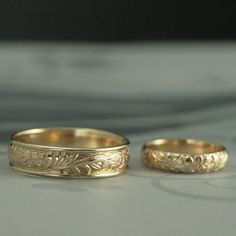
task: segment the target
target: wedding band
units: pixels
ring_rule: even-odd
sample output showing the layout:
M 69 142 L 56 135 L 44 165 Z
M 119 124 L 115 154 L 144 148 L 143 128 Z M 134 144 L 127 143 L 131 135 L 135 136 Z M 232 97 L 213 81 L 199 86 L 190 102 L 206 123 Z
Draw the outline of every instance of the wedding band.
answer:
M 18 171 L 30 174 L 60 177 L 91 177 L 95 178 L 100 177 L 107 177 L 121 174 L 127 170 L 130 155 L 129 152 L 129 141 L 125 138 L 110 132 L 100 130 L 84 128 L 42 128 L 40 129 L 32 129 L 16 133 L 10 138 L 9 147 L 9 157 L 12 168 Z
M 150 168 L 159 169 L 166 171 L 169 171 L 185 173 L 203 173 L 214 172 L 220 170 L 226 166 L 228 161 L 228 153 L 225 147 L 217 144 L 213 144 L 202 141 L 189 139 L 185 140 L 172 140 L 158 139 L 149 142 L 144 145 L 141 152 L 141 157 L 144 165 Z

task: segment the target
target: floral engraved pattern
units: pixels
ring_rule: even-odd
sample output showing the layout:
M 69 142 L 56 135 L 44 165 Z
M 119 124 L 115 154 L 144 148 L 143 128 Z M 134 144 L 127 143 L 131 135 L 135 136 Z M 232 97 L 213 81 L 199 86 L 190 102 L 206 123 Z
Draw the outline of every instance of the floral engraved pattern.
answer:
M 38 148 L 25 147 L 11 143 L 9 146 L 9 154 L 10 164 L 15 167 L 27 170 L 34 171 L 50 173 L 55 173 L 55 175 L 58 171 L 61 175 L 88 176 L 96 175 L 100 173 L 108 174 L 111 173 L 120 172 L 127 169 L 130 156 L 128 147 L 121 147 L 120 149 L 105 151 L 72 151 L 48 150 L 36 149 Z
M 176 172 L 189 173 L 205 173 L 217 171 L 225 167 L 228 161 L 228 153 L 225 151 L 221 151 L 214 153 L 210 153 L 198 155 L 194 154 L 183 154 L 164 152 L 153 150 L 148 148 L 143 151 L 142 156 L 143 163 L 148 167 L 153 168 Z

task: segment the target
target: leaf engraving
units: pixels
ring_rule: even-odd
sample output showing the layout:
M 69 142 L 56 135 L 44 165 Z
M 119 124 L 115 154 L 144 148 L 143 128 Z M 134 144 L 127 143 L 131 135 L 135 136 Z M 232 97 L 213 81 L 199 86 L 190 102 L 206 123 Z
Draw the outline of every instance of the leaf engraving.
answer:
M 54 150 L 50 151 L 46 150 L 41 150 L 23 147 L 18 146 L 10 143 L 9 148 L 9 158 L 12 165 L 27 169 L 49 172 L 52 171 L 65 171 L 72 174 L 79 175 L 90 175 L 99 172 L 104 171 L 102 172 L 120 170 L 127 168 L 127 164 L 129 159 L 129 150 L 126 148 L 122 148 L 121 150 L 98 152 L 90 152 L 62 151 Z

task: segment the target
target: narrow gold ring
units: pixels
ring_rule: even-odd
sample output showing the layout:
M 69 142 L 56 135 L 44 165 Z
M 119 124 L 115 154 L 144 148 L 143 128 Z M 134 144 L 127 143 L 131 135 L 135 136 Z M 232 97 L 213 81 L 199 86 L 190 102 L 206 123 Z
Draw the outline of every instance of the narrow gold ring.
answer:
M 110 132 L 100 130 L 84 128 L 41 128 L 39 129 L 32 129 L 16 133 L 10 138 L 9 145 L 9 157 L 12 168 L 18 171 L 30 174 L 60 177 L 91 177 L 95 178 L 100 177 L 107 177 L 121 174 L 127 170 L 130 155 L 129 150 L 129 142 L 126 138 Z
M 160 169 L 165 171 L 169 171 L 185 173 L 203 173 L 214 172 L 220 170 L 226 166 L 228 161 L 228 153 L 224 146 L 221 145 L 208 143 L 204 141 L 188 139 L 186 140 L 172 140 L 158 139 L 149 142 L 144 145 L 141 152 L 141 158 L 145 166 L 156 169 Z

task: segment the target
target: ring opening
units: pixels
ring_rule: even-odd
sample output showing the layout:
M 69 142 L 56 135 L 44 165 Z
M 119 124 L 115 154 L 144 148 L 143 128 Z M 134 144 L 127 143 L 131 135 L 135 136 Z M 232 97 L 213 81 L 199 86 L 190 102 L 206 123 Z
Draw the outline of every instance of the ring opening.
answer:
M 27 144 L 58 147 L 75 148 L 86 148 L 90 149 L 97 148 L 106 148 L 119 146 L 123 145 L 128 144 L 128 140 L 127 140 L 121 136 L 105 131 L 93 129 L 79 128 L 48 128 L 46 129 L 33 129 L 25 131 L 20 132 L 16 134 L 12 137 L 12 140 Z
M 158 151 L 174 153 L 193 154 L 197 154 L 201 155 L 202 154 L 219 152 L 224 150 L 224 147 L 216 144 L 212 144 L 204 142 L 204 141 L 193 140 L 187 139 L 189 140 L 156 140 L 149 142 L 146 146 L 150 148 Z

